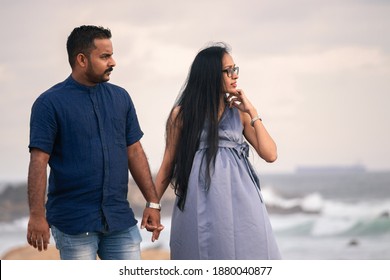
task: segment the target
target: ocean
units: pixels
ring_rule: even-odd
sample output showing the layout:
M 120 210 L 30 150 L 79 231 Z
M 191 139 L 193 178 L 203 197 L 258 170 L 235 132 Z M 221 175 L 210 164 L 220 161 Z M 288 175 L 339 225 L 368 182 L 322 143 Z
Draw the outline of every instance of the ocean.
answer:
M 276 174 L 260 176 L 263 194 L 269 213 L 270 218 L 283 259 L 290 260 L 386 260 L 390 259 L 390 172 L 301 172 L 290 174 Z M 21 217 L 11 222 L 0 224 L 0 256 L 15 247 L 26 245 L 25 237 L 28 217 Z M 142 230 L 143 241 L 142 248 L 158 247 L 169 251 L 169 236 L 170 220 L 169 211 L 162 219 L 165 229 L 161 234 L 160 239 L 152 244 L 150 240 L 150 233 Z
M 270 216 L 283 259 L 344 260 L 385 260 L 390 258 L 390 172 L 352 172 L 310 173 L 286 175 L 264 176 L 262 181 L 264 196 L 267 204 L 276 209 Z

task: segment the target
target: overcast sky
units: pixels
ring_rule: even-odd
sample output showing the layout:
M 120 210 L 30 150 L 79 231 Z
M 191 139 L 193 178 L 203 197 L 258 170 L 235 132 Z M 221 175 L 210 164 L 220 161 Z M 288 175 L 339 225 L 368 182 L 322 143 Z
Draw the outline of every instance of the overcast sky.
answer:
M 154 173 L 158 169 L 164 151 L 164 127 L 167 116 L 183 84 L 196 53 L 210 42 L 223 41 L 231 46 L 233 59 L 240 68 L 239 87 L 243 89 L 257 108 L 266 126 L 278 145 L 279 158 L 274 164 L 267 164 L 255 157 L 250 158 L 260 173 L 293 172 L 297 166 L 347 165 L 364 164 L 369 170 L 390 170 L 390 114 L 388 108 L 390 104 L 390 0 L 317 0 L 189 1 L 130 1 L 73 0 L 69 1 L 7 1 L 1 0 L 0 21 L 1 29 L 0 60 L 0 180 L 26 179 L 29 157 L 28 148 L 30 107 L 38 95 L 56 83 L 64 80 L 70 73 L 65 46 L 67 37 L 74 27 L 84 24 L 99 25 L 110 28 L 113 34 L 114 57 L 117 63 L 109 81 L 127 89 L 134 101 L 144 135 L 142 142 Z

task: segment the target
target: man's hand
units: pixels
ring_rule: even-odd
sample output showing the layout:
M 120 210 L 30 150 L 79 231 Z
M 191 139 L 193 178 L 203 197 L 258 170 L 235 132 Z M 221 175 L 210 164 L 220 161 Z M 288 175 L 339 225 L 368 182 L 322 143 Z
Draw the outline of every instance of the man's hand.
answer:
M 37 251 L 47 250 L 48 246 L 50 242 L 50 231 L 49 226 L 45 217 L 40 217 L 30 216 L 29 223 L 28 221 L 27 238 L 27 242 L 32 246 L 37 249 L 39 250 Z
M 156 209 L 146 207 L 144 211 L 142 220 L 141 225 L 141 229 L 147 228 L 146 229 L 147 231 L 152 232 L 152 236 L 151 241 L 153 242 L 159 238 L 160 233 L 164 228 L 164 227 L 160 222 L 160 211 Z

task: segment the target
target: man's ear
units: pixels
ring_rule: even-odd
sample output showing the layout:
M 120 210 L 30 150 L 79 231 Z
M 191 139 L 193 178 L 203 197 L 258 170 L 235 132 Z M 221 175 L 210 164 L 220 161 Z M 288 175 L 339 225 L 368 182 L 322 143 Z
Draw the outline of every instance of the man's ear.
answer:
M 84 68 L 86 67 L 88 62 L 87 58 L 83 53 L 79 53 L 76 57 L 76 62 L 80 67 Z

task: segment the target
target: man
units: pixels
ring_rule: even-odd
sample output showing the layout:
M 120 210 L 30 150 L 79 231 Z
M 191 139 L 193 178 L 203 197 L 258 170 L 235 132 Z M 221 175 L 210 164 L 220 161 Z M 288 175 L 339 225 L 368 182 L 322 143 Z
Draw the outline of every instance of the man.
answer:
M 30 159 L 28 179 L 28 192 L 30 215 L 27 232 L 28 243 L 39 251 L 47 249 L 51 230 L 62 259 L 111 259 L 140 259 L 140 246 L 141 238 L 133 212 L 127 200 L 129 169 L 147 202 L 140 227 L 152 232 L 152 241 L 156 240 L 163 227 L 160 223 L 160 204 L 153 182 L 148 162 L 140 142 L 143 133 L 140 128 L 134 106 L 130 97 L 124 89 L 107 82 L 115 64 L 110 30 L 95 26 L 81 26 L 74 29 L 67 39 L 68 58 L 72 70 L 71 75 L 64 81 L 52 87 L 37 98 L 32 108 L 30 124 Z M 47 176 L 46 171 L 49 163 L 50 171 L 46 207 L 45 211 L 46 188 Z

